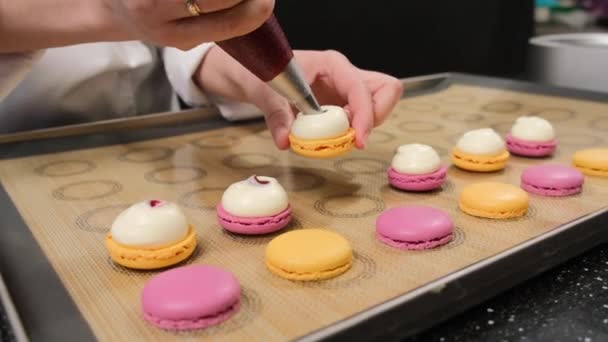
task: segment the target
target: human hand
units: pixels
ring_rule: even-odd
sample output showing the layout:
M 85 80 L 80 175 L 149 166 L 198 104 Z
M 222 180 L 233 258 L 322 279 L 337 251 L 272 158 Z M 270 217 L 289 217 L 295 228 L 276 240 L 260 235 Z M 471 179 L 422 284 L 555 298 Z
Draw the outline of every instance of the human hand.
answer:
M 161 46 L 175 47 L 186 50 L 205 42 L 219 41 L 246 34 L 261 26 L 272 13 L 275 0 L 195 0 L 203 13 L 198 16 L 192 16 L 183 0 L 53 0 L 0 1 L 0 53 L 21 52 L 91 42 L 141 40 Z
M 356 132 L 356 147 L 364 148 L 372 128 L 381 124 L 386 118 L 401 97 L 403 87 L 400 81 L 393 77 L 377 72 L 359 69 L 354 66 L 340 53 L 333 51 L 294 51 L 295 56 L 320 104 L 332 104 L 344 107 Z M 288 102 L 218 47 L 213 47 L 208 53 L 194 79 L 202 90 L 232 100 L 253 103 L 264 113 L 266 122 L 278 148 L 285 149 L 289 147 L 288 136 L 296 111 Z
M 189 49 L 203 42 L 219 41 L 246 34 L 261 26 L 272 13 L 274 6 L 274 0 L 199 0 L 195 1 L 202 13 L 198 16 L 194 16 L 189 12 L 184 0 L 104 0 L 106 4 L 108 23 L 120 30 L 120 34 L 132 35 L 136 39 L 150 42 L 163 46 L 177 47 L 183 50 Z

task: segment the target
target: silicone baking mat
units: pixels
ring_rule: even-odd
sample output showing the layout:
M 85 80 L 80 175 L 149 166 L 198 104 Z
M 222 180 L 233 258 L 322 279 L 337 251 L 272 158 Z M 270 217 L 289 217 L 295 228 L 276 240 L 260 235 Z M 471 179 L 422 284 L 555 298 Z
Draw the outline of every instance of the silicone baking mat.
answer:
M 527 166 L 548 162 L 569 163 L 572 153 L 577 149 L 608 144 L 608 104 L 473 86 L 454 84 L 440 91 L 402 100 L 385 124 L 375 130 L 367 148 L 334 160 L 312 160 L 275 149 L 268 131 L 259 123 L 145 141 L 0 161 L 0 177 L 4 188 L 96 337 L 103 341 L 126 340 L 262 340 L 267 341 L 293 339 L 365 313 L 383 303 L 481 262 L 572 221 L 598 211 L 607 206 L 608 180 L 588 177 L 582 194 L 566 198 L 545 198 L 531 196 L 529 213 L 523 218 L 502 221 L 474 218 L 457 210 L 458 192 L 472 182 L 492 180 L 518 184 L 520 172 Z M 132 271 L 113 264 L 103 246 L 104 237 L 116 215 L 131 204 L 148 198 L 159 198 L 179 202 L 198 234 L 199 247 L 186 263 L 217 265 L 231 271 L 240 279 L 243 289 L 241 310 L 234 318 L 218 326 L 193 332 L 177 333 L 160 330 L 147 324 L 141 317 L 139 295 L 144 282 L 158 272 Z M 253 174 L 277 177 L 288 191 L 294 211 L 294 220 L 287 229 L 324 228 L 339 232 L 351 242 L 355 256 L 352 270 L 332 280 L 306 283 L 284 280 L 273 275 L 264 267 L 264 247 L 275 236 L 247 237 L 226 233 L 216 223 L 214 208 L 226 186 Z M 491 127 L 504 134 L 518 116 L 534 114 L 545 118 L 554 123 L 559 141 L 558 151 L 553 158 L 541 160 L 511 157 L 506 171 L 488 174 L 470 173 L 450 167 L 448 181 L 439 192 L 407 193 L 388 187 L 385 172 L 396 148 L 402 144 L 416 142 L 430 144 L 439 152 L 444 163 L 449 164 L 449 151 L 462 133 L 474 128 Z M 454 241 L 442 247 L 425 251 L 401 251 L 386 246 L 374 239 L 375 219 L 384 209 L 405 204 L 426 204 L 441 208 L 451 214 L 456 226 Z

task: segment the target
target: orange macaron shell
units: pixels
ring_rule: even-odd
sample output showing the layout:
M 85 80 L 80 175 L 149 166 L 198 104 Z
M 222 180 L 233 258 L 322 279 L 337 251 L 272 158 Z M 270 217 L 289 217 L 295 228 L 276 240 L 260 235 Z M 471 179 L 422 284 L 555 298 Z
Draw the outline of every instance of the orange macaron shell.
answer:
M 323 159 L 328 158 L 333 158 L 349 152 L 355 146 L 355 132 L 353 128 L 349 128 L 345 133 L 337 137 L 321 139 L 301 139 L 296 137 L 291 134 L 289 136 L 290 145 L 292 150 L 296 153 L 303 156 L 311 158 L 319 158 Z
M 105 240 L 105 244 L 112 260 L 118 264 L 127 268 L 147 270 L 164 268 L 178 263 L 188 258 L 195 250 L 197 243 L 195 231 L 190 227 L 188 233 L 184 239 L 168 246 L 154 249 L 147 249 L 122 245 L 113 240 L 111 234 L 108 233 Z
M 601 148 L 594 148 L 581 150 L 576 152 L 573 157 L 573 165 L 583 173 L 589 176 L 608 177 L 608 147 Z
M 529 202 L 528 194 L 518 187 L 509 184 L 493 182 L 483 182 L 471 184 L 465 187 L 460 194 L 458 204 L 460 209 L 464 212 L 472 216 L 495 219 L 509 219 L 524 216 L 528 210 Z
M 497 155 L 491 156 L 467 154 L 456 147 L 454 147 L 451 156 L 452 162 L 458 167 L 465 170 L 480 172 L 489 172 L 498 171 L 504 169 L 508 160 L 510 155 L 508 151 L 506 150 Z

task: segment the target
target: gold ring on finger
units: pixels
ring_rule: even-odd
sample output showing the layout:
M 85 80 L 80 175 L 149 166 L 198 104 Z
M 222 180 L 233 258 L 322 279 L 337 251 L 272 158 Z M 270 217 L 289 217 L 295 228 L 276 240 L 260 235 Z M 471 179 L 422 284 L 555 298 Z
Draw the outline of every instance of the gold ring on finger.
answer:
M 192 16 L 199 16 L 203 13 L 200 8 L 196 2 L 196 0 L 185 0 L 185 4 L 189 12 Z

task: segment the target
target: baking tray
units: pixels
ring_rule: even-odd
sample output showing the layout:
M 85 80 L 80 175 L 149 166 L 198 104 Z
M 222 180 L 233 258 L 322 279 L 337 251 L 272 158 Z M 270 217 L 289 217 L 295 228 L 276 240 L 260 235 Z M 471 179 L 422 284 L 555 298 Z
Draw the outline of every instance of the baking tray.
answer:
M 593 209 L 552 226 L 501 251 L 484 257 L 395 295 L 324 325 L 295 334 L 280 335 L 281 339 L 290 338 L 304 340 L 401 338 L 425 329 L 594 246 L 606 241 L 608 217 L 606 206 L 607 188 L 605 181 L 594 179 L 589 187 L 595 200 L 583 203 Z M 387 137 L 395 136 L 390 127 L 404 127 L 413 136 L 427 137 L 432 142 L 443 139 L 445 147 L 453 143 L 462 129 L 477 126 L 476 117 L 501 115 L 501 119 L 493 127 L 504 132 L 507 123 L 519 114 L 529 114 L 528 110 L 543 110 L 552 119 L 575 122 L 578 114 L 586 117 L 592 111 L 596 111 L 587 129 L 596 139 L 588 140 L 580 137 L 564 136 L 564 153 L 589 145 L 606 144 L 604 131 L 608 105 L 604 94 L 546 87 L 522 82 L 451 73 L 404 80 L 406 95 L 387 124 L 379 129 L 383 133 L 375 138 L 378 144 L 386 143 Z M 27 332 L 32 340 L 93 340 L 103 335 L 92 327 L 91 320 L 105 318 L 83 313 L 82 297 L 74 296 L 74 288 L 80 286 L 78 277 L 72 278 L 66 283 L 65 266 L 54 257 L 47 258 L 54 253 L 39 235 L 32 233 L 24 219 L 31 223 L 36 214 L 28 214 L 22 198 L 16 200 L 22 205 L 18 209 L 13 201 L 17 190 L 27 186 L 13 177 L 3 177 L 3 185 L 8 187 L 12 197 L 4 189 L 0 194 L 2 209 L 0 240 L 0 268 Z M 3 174 L 7 165 L 18 165 L 23 160 L 41 160 L 52 161 L 54 157 L 94 151 L 110 151 L 166 139 L 217 136 L 216 131 L 245 135 L 254 130 L 257 138 L 268 138 L 259 121 L 243 123 L 221 130 L 227 123 L 217 117 L 213 107 L 179 113 L 166 113 L 128 119 L 0 136 Z M 419 118 L 433 119 L 433 105 L 445 124 L 451 119 L 462 120 L 450 134 L 427 132 L 431 123 L 411 123 Z M 361 181 L 385 182 L 384 174 L 368 170 L 371 165 L 360 165 L 363 169 L 349 171 L 362 172 Z M 452 184 L 451 195 L 444 199 L 436 198 L 440 205 L 452 210 L 458 184 Z M 373 251 L 354 248 L 365 265 L 374 260 Z M 465 226 L 456 242 L 465 247 L 475 233 L 466 238 L 467 230 Z M 349 173 L 347 158 L 336 161 L 332 166 Z M 397 205 L 402 199 L 398 193 L 391 193 L 385 205 Z M 350 287 L 333 290 L 332 295 L 338 296 L 355 290 Z M 228 337 L 208 335 L 203 336 L 191 335 L 169 335 L 177 338 Z M 453 245 L 434 253 L 455 252 L 459 247 Z M 249 292 L 249 300 L 265 300 L 253 292 Z M 442 151 L 442 158 L 446 160 L 448 148 L 438 146 Z M 390 143 L 396 145 L 406 138 L 399 136 Z M 195 262 L 205 262 L 205 255 L 196 257 Z M 136 275 L 138 285 L 147 275 Z M 566 161 L 568 156 L 562 153 L 559 158 Z M 383 148 L 385 160 L 390 154 Z M 528 161 L 520 160 L 515 162 L 523 165 Z M 429 98 L 440 102 L 427 103 Z M 416 202 L 428 199 L 412 198 Z M 460 173 L 456 178 L 469 176 Z M 297 321 L 293 330 L 299 330 Z M 450 95 L 437 98 L 438 94 Z M 335 179 L 328 175 L 330 183 Z
M 0 336 L 2 341 L 8 341 L 27 342 L 28 340 L 27 336 L 24 330 L 19 317 L 16 311 L 3 279 L 0 274 Z

